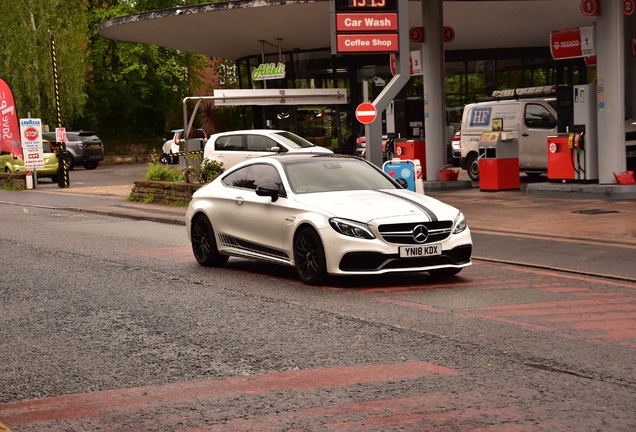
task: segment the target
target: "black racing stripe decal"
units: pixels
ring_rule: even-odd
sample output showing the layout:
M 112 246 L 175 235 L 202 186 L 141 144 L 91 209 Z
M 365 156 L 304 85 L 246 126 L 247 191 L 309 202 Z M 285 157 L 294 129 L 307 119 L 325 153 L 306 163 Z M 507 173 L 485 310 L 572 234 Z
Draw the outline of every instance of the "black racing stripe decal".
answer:
M 439 221 L 435 213 L 425 206 L 418 202 L 405 197 L 394 194 L 393 193 L 381 190 L 377 190 L 377 192 L 383 193 L 399 199 L 403 200 L 420 209 L 424 213 L 428 216 L 431 221 L 434 222 Z

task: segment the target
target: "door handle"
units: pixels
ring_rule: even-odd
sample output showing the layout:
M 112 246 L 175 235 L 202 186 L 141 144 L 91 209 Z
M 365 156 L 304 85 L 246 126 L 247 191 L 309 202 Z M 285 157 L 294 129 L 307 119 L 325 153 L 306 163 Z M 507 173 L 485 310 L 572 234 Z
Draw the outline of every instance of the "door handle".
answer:
M 236 204 L 240 205 L 243 204 L 244 200 L 244 198 L 240 197 L 236 197 L 235 200 Z

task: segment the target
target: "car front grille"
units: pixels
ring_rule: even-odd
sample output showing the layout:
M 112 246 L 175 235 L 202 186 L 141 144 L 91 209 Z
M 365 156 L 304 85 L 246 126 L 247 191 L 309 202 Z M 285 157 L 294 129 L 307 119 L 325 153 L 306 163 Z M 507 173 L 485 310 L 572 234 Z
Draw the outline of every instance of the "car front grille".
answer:
M 389 255 L 373 252 L 358 252 L 346 254 L 342 259 L 339 266 L 340 270 L 352 272 L 377 271 L 387 269 L 398 269 L 421 268 L 444 265 L 461 265 L 470 263 L 472 252 L 472 245 L 463 245 L 450 250 L 446 250 L 440 255 L 427 257 L 401 258 L 397 254 Z
M 435 222 L 407 223 L 397 224 L 390 224 L 380 225 L 378 229 L 384 240 L 390 243 L 401 244 L 425 244 L 439 242 L 445 239 L 451 234 L 452 222 L 448 221 L 437 221 Z M 413 235 L 414 228 L 422 224 L 428 231 L 428 238 L 422 243 L 416 242 Z

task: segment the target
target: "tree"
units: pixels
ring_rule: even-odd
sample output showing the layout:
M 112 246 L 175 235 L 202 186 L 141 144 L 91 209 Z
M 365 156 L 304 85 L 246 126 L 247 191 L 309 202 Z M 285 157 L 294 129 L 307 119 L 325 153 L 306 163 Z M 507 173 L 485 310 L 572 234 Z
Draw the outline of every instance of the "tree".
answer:
M 13 89 L 19 116 L 25 117 L 29 114 L 33 117 L 42 119 L 43 123 L 56 128 L 55 99 L 51 53 L 51 33 L 55 38 L 62 122 L 70 123 L 81 114 L 87 98 L 84 88 L 86 67 L 84 61 L 85 57 L 87 26 L 86 15 L 75 1 L 61 0 L 2 0 L 2 13 L 0 13 L 0 74 Z

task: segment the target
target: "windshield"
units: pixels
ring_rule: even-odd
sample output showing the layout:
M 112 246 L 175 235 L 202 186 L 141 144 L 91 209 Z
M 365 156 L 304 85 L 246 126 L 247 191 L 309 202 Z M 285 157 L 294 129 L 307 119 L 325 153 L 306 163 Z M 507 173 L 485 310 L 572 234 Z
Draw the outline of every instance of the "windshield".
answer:
M 290 149 L 294 149 L 315 147 L 315 145 L 309 141 L 301 137 L 290 132 L 285 131 L 283 132 L 279 132 L 275 134 L 277 138 L 281 141 Z
M 287 163 L 285 167 L 292 190 L 297 194 L 316 192 L 359 190 L 394 189 L 398 188 L 391 180 L 376 169 L 364 161 L 353 159 L 332 159 L 328 158 L 322 159 L 313 158 L 303 161 Z

